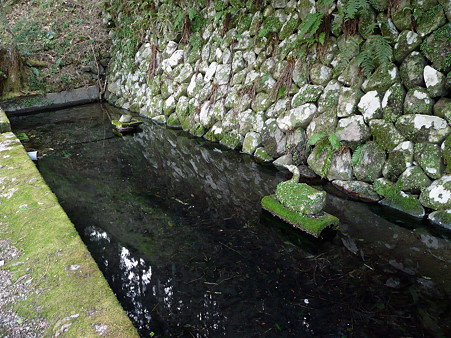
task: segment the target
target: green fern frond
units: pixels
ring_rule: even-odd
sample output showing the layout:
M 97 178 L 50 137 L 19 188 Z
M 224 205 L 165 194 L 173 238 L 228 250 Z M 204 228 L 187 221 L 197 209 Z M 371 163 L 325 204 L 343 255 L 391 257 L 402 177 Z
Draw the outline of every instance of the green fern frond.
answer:
M 341 147 L 340 141 L 336 134 L 332 133 L 333 134 L 329 134 L 328 137 L 329 142 L 333 149 L 334 150 L 339 150 Z
M 308 141 L 308 145 L 315 145 L 319 142 L 318 141 L 326 137 L 326 134 L 324 133 L 320 133 L 316 134 L 313 134 Z
M 349 0 L 345 7 L 345 20 L 353 19 L 360 15 L 363 9 L 369 6 L 369 0 Z
M 300 25 L 299 27 L 298 36 L 302 38 L 308 33 L 312 34 L 313 35 L 316 33 L 320 26 L 322 22 L 324 14 L 320 12 L 314 14 L 312 14 L 308 16 L 307 17 Z
M 370 76 L 375 67 L 374 61 L 373 58 L 374 56 L 370 54 L 368 50 L 363 50 L 357 57 L 357 61 L 359 66 L 362 67 L 365 76 L 368 77 Z
M 353 152 L 351 160 L 351 165 L 353 166 L 358 166 L 361 160 L 361 156 L 363 148 L 362 146 L 358 146 L 354 152 Z

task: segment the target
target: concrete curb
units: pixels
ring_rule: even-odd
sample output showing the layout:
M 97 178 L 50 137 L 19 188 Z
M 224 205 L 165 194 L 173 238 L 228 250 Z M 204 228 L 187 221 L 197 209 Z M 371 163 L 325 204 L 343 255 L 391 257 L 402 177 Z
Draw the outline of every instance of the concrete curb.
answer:
M 38 111 L 47 110 L 58 109 L 70 106 L 79 105 L 94 102 L 99 100 L 99 88 L 96 86 L 85 87 L 56 93 L 50 93 L 43 95 L 25 97 L 8 100 L 0 103 L 0 107 L 8 114 L 25 114 Z

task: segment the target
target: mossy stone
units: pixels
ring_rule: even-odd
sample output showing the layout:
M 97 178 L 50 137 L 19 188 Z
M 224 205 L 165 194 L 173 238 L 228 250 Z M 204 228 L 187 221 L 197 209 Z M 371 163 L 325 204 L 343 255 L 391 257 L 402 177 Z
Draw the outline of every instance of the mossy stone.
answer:
M 425 210 L 419 200 L 415 196 L 406 194 L 401 192 L 398 196 L 391 197 L 387 197 L 379 202 L 381 205 L 389 207 L 407 214 L 414 217 L 422 218 L 426 215 Z
M 291 102 L 291 106 L 295 108 L 296 107 L 300 106 L 306 103 L 312 103 L 316 102 L 323 91 L 324 87 L 320 85 L 305 84 L 299 88 L 299 92 L 295 94 Z
M 441 146 L 442 155 L 445 165 L 447 166 L 445 171 L 446 171 L 447 174 L 451 174 L 451 135 L 450 133 Z
M 381 148 L 389 152 L 401 142 L 405 139 L 404 138 L 395 127 L 392 123 L 386 121 L 381 119 L 371 120 L 369 124 L 373 138 Z
M 167 124 L 168 127 L 176 129 L 180 129 L 181 128 L 181 124 L 179 119 L 176 113 L 173 113 L 168 117 Z
M 261 144 L 261 137 L 260 133 L 254 132 L 251 132 L 247 133 L 244 139 L 243 144 L 242 151 L 245 153 L 252 155 L 255 151 Z
M 363 95 L 363 93 L 359 89 L 346 87 L 342 87 L 340 93 L 338 101 L 337 112 L 337 117 L 348 117 L 354 114 L 356 110 L 358 103 Z
M 434 32 L 423 42 L 421 46 L 421 50 L 428 60 L 429 59 L 432 63 L 433 68 L 446 73 L 451 70 L 451 48 L 448 47 L 451 45 L 451 22 L 438 29 Z
M 290 14 L 288 19 L 283 25 L 279 33 L 279 40 L 283 40 L 289 37 L 298 27 L 300 23 L 300 19 L 298 14 L 297 13 L 293 13 L 291 14 Z
M 382 100 L 381 104 L 383 115 L 384 120 L 391 122 L 396 122 L 399 116 L 403 114 L 403 106 L 406 92 L 402 84 L 396 83 L 386 91 Z
M 365 92 L 367 92 L 375 90 L 380 92 L 384 92 L 390 88 L 394 83 L 399 81 L 399 74 L 398 69 L 395 64 L 390 63 L 386 63 L 379 66 L 370 77 L 368 80 L 363 83 L 362 87 Z
M 367 39 L 373 34 L 376 24 L 376 13 L 371 7 L 367 6 L 366 8 L 363 8 L 361 13 L 359 17 L 358 26 L 358 31 L 361 36 L 365 39 Z
M 335 80 L 331 80 L 324 89 L 318 100 L 318 110 L 320 113 L 327 112 L 336 113 L 338 101 L 340 94 L 342 86 L 339 82 Z
M 419 87 L 411 88 L 407 93 L 405 97 L 404 104 L 404 114 L 424 114 L 428 115 L 432 114 L 433 100 L 431 99 L 427 90 L 423 88 Z
M 405 138 L 414 142 L 425 142 L 439 144 L 448 136 L 451 131 L 451 128 L 445 120 L 436 116 L 416 114 L 408 114 L 400 117 L 396 123 L 396 127 Z
M 303 214 L 317 214 L 324 208 L 326 200 L 326 194 L 324 191 L 320 191 L 304 183 L 299 183 L 291 181 L 278 183 L 276 190 L 276 197 L 281 204 L 293 211 Z
M 442 176 L 444 169 L 444 165 L 439 145 L 430 143 L 416 143 L 414 147 L 414 159 L 428 176 L 434 179 L 438 179 Z
M 446 17 L 442 7 L 440 5 L 436 5 L 428 10 L 421 13 L 417 21 L 417 26 L 416 30 L 423 37 L 429 34 L 446 23 Z
M 334 180 L 332 183 L 335 187 L 347 194 L 351 199 L 367 202 L 377 202 L 382 198 L 374 190 L 371 184 L 365 182 L 359 181 L 350 181 Z
M 445 210 L 434 211 L 428 215 L 428 219 L 435 225 L 437 225 L 451 231 L 451 209 L 447 209 Z
M 353 172 L 355 176 L 358 180 L 371 183 L 381 176 L 383 167 L 386 159 L 386 154 L 384 150 L 374 141 L 370 141 L 362 145 L 359 151 L 359 156 L 353 164 Z
M 271 157 L 263 147 L 260 147 L 255 150 L 254 155 L 255 160 L 260 163 L 268 163 L 273 161 L 273 157 Z
M 414 51 L 405 58 L 400 67 L 400 76 L 403 83 L 408 89 L 413 88 L 419 86 L 425 86 L 424 80 L 423 71 L 427 63 L 426 59 L 418 52 Z
M 409 0 L 400 0 L 397 6 L 393 9 L 392 14 L 391 14 L 394 25 L 401 31 L 405 30 L 410 29 L 412 22 L 412 18 L 411 1 Z
M 420 46 L 422 42 L 422 38 L 416 33 L 410 30 L 403 30 L 399 35 L 395 44 L 394 49 L 393 55 L 395 61 L 400 62 L 406 58 L 411 52 L 415 50 Z
M 429 178 L 419 166 L 411 166 L 406 169 L 400 176 L 397 182 L 400 186 L 402 190 L 408 192 L 416 194 L 421 192 L 422 189 L 430 185 L 431 181 Z
M 195 125 L 192 125 L 189 131 L 191 135 L 198 137 L 202 137 L 205 133 L 205 129 L 202 125 L 198 124 L 193 124 Z
M 382 172 L 383 176 L 387 178 L 392 181 L 395 181 L 406 169 L 412 165 L 413 161 L 414 146 L 413 142 L 408 141 L 404 141 L 397 146 L 389 153 L 389 157 L 384 166 Z
M 339 219 L 334 216 L 324 212 L 318 215 L 305 215 L 295 212 L 284 206 L 272 195 L 270 196 L 265 196 L 261 202 L 264 209 L 288 223 L 299 229 L 308 233 L 315 237 L 319 237 L 322 231 L 326 228 L 331 226 L 338 225 Z
M 388 17 L 386 13 L 382 12 L 380 13 L 379 13 L 376 19 L 379 26 L 380 27 L 381 35 L 387 39 L 391 44 L 394 43 L 399 33 L 396 27 L 393 23 L 392 19 Z
M 429 94 L 432 98 L 443 96 L 447 94 L 446 85 L 446 79 L 445 75 L 440 72 L 429 66 L 425 66 L 423 71 L 425 83 Z
M 451 175 L 446 175 L 435 181 L 432 184 L 423 190 L 420 196 L 420 200 L 423 205 L 429 208 L 436 210 L 443 210 L 451 208 Z
M 221 122 L 217 122 L 209 131 L 207 131 L 203 137 L 207 140 L 211 141 L 212 142 L 219 142 L 223 137 L 223 129 L 220 123 Z
M 242 148 L 241 147 L 243 143 L 243 136 L 237 133 L 233 132 L 228 132 L 227 134 L 226 132 L 220 141 L 220 145 L 221 144 L 233 150 L 238 150 L 236 149 Z
M 9 121 L 7 117 L 5 112 L 0 108 L 0 133 L 10 132 L 11 130 L 10 122 Z

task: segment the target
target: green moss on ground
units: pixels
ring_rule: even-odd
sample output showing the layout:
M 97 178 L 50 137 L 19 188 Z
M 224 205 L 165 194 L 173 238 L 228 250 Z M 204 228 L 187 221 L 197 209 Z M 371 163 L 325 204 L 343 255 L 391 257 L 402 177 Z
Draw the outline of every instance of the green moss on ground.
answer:
M 339 219 L 334 216 L 324 212 L 317 215 L 305 215 L 292 211 L 286 207 L 284 207 L 273 195 L 263 197 L 261 202 L 263 208 L 272 214 L 278 217 L 297 228 L 298 228 L 316 237 L 319 237 L 322 231 L 329 226 L 338 225 Z
M 33 286 L 36 291 L 14 305 L 14 309 L 23 318 L 45 318 L 50 324 L 43 336 L 53 336 L 66 324 L 71 324 L 67 329 L 66 336 L 83 337 L 99 336 L 98 328 L 105 328 L 104 337 L 136 337 L 137 333 L 132 325 L 69 219 L 59 204 L 55 196 L 47 186 L 17 138 L 11 133 L 0 134 L 0 180 L 2 184 L 0 188 L 0 206 L 2 213 L 0 239 L 6 240 L 21 251 L 21 255 L 15 260 L 7 263 L 3 268 L 10 270 L 17 279 L 28 274 L 32 279 Z

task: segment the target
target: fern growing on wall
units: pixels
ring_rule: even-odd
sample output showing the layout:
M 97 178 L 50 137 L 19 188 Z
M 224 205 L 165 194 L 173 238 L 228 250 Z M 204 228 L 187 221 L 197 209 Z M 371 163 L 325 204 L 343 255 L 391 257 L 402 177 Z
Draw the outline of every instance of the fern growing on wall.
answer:
M 382 65 L 388 63 L 392 60 L 393 54 L 393 49 L 389 43 L 387 38 L 380 35 L 373 35 L 368 38 L 367 42 L 364 46 L 362 52 L 357 56 L 357 60 L 363 71 L 365 76 L 370 76 L 373 71 L 377 66 Z

